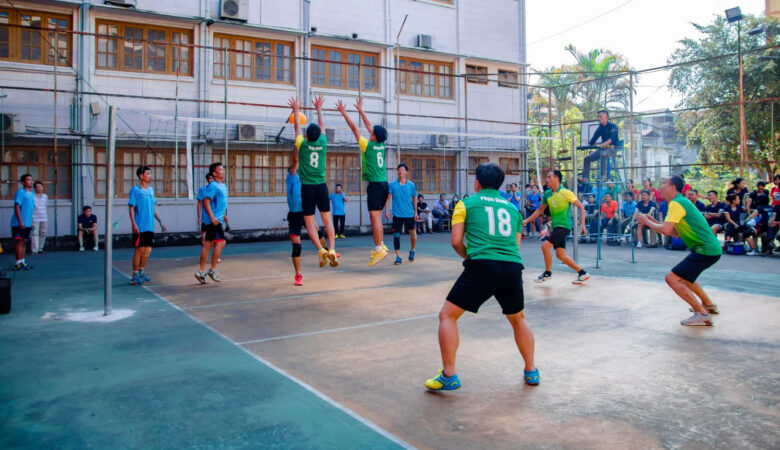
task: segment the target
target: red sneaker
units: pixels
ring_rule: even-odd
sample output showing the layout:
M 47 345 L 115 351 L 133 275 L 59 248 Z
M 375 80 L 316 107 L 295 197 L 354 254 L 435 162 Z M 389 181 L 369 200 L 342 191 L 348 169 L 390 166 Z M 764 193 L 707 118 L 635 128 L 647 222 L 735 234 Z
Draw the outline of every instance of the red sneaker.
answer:
M 299 286 L 300 286 L 303 284 L 302 279 L 302 275 L 300 274 L 296 274 L 295 277 L 294 285 Z

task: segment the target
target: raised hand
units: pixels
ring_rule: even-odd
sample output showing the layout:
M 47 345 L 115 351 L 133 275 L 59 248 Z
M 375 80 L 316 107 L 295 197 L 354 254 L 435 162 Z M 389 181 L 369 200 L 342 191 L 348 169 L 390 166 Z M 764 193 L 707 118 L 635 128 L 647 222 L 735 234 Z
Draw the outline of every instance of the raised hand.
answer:
M 357 101 L 356 101 L 355 105 L 354 105 L 359 112 L 363 112 L 363 101 L 362 97 L 358 97 Z
M 337 102 L 336 107 L 339 112 L 343 114 L 341 115 L 346 115 L 346 109 L 345 105 L 340 98 Z
M 314 106 L 317 111 L 321 111 L 322 107 L 324 103 L 324 96 L 322 95 L 316 95 L 312 102 Z
M 300 108 L 300 104 L 298 99 L 297 96 L 295 97 L 291 97 L 289 101 L 288 102 L 288 106 L 290 106 L 293 110 L 293 111 L 297 113 L 298 112 Z

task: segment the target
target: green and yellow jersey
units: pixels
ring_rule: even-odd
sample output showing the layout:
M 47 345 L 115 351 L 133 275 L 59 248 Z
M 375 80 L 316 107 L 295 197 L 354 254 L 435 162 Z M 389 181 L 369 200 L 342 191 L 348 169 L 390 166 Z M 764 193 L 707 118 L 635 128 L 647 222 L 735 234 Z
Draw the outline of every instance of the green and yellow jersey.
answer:
M 465 228 L 466 250 L 469 259 L 483 259 L 523 263 L 517 244 L 516 235 L 522 228 L 522 216 L 515 206 L 502 197 L 496 189 L 482 189 L 477 193 L 459 202 L 454 209 L 452 220 L 453 225 L 463 223 Z
M 697 209 L 695 205 L 681 194 L 678 194 L 669 204 L 665 222 L 670 222 L 675 224 L 675 228 L 680 237 L 686 245 L 692 252 L 704 255 L 713 256 L 717 256 L 722 254 L 722 249 L 720 243 L 708 224 L 702 213 Z
M 570 205 L 578 200 L 573 192 L 561 186 L 554 192 L 550 189 L 544 191 L 543 200 L 546 203 L 551 215 L 553 228 L 559 227 L 563 227 L 568 229 L 572 229 L 572 224 L 570 210 Z
M 373 142 L 361 136 L 358 143 L 362 153 L 362 164 L 363 172 L 362 179 L 371 182 L 387 182 L 387 175 L 385 165 L 385 143 L 381 143 Z
M 298 172 L 301 183 L 312 185 L 326 183 L 326 164 L 327 142 L 324 132 L 316 141 L 312 142 L 304 139 L 303 135 L 298 135 L 295 142 L 296 148 L 298 152 Z

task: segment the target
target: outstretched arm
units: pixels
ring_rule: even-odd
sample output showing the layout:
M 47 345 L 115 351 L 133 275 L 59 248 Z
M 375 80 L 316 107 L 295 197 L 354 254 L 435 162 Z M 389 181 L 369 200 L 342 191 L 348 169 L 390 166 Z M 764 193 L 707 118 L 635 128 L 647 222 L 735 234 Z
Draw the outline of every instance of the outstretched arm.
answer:
M 361 136 L 358 128 L 350 118 L 347 113 L 344 103 L 340 100 L 338 100 L 337 105 L 337 110 L 341 113 L 345 120 L 347 124 L 353 133 L 355 137 L 355 139 L 359 142 Z
M 300 104 L 297 97 L 293 97 L 288 101 L 288 105 L 292 108 L 293 112 L 293 120 L 295 136 L 300 135 L 300 125 L 299 118 Z
M 324 133 L 325 125 L 324 120 L 322 112 L 322 107 L 324 103 L 324 95 L 317 95 L 313 101 L 314 106 L 316 110 L 318 117 L 318 124 Z
M 355 105 L 369 134 L 373 133 L 373 128 L 371 124 L 363 110 L 363 101 L 362 97 L 359 97 Z

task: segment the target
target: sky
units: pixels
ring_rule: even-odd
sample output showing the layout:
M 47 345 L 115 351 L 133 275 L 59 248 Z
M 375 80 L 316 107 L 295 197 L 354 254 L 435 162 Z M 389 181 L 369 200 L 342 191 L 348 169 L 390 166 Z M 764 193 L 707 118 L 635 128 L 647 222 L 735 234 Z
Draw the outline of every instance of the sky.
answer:
M 739 5 L 743 14 L 763 15 L 765 7 L 765 0 L 604 0 L 594 1 L 572 0 L 526 0 L 527 50 L 527 62 L 535 69 L 539 70 L 559 65 L 575 63 L 574 58 L 564 48 L 570 44 L 583 52 L 598 48 L 622 54 L 633 68 L 640 70 L 665 65 L 669 57 L 678 46 L 678 41 L 686 37 L 697 38 L 698 32 L 689 24 L 693 23 L 706 24 L 712 22 L 716 15 L 725 15 L 723 11 Z M 681 100 L 667 89 L 668 72 L 657 72 L 639 77 L 633 104 L 636 111 L 643 111 L 673 107 Z

